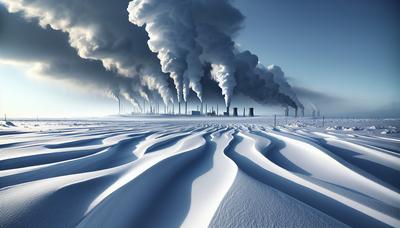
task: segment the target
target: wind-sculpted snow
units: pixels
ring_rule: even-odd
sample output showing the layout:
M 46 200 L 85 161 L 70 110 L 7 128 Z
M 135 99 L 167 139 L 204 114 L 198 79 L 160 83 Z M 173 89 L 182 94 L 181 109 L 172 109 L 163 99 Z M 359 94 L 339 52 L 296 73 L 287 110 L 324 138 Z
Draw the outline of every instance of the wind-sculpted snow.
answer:
M 0 135 L 0 227 L 330 227 L 400 227 L 400 140 L 397 136 L 381 135 L 379 129 L 364 126 L 365 130 L 336 130 L 333 125 L 341 121 L 327 120 L 331 125 L 322 128 L 313 120 L 303 120 L 282 125 L 283 120 L 277 128 L 271 127 L 271 119 L 265 118 L 207 118 L 155 119 L 146 118 L 134 121 L 117 120 L 91 121 L 13 121 L 14 126 L 1 128 Z M 381 128 L 388 127 L 386 122 L 382 122 Z M 395 119 L 390 124 L 399 122 Z

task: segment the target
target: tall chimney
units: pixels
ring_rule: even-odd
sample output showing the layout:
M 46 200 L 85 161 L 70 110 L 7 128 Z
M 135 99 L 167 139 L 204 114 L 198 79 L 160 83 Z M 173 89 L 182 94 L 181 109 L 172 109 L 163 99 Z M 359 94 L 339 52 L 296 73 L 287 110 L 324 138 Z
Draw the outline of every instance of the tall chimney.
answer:
M 185 115 L 187 115 L 187 101 L 185 101 Z
M 218 105 L 217 103 L 217 111 L 216 115 L 218 116 L 219 113 L 217 112 L 219 112 Z
M 226 107 L 226 112 L 229 117 L 229 106 Z
M 118 95 L 118 106 L 119 110 L 118 108 L 119 112 L 118 110 L 119 116 L 121 113 L 121 105 L 120 98 Z
M 233 109 L 233 116 L 237 117 L 238 115 L 238 109 L 239 108 L 235 107 Z
M 243 108 L 243 117 L 247 116 L 245 114 L 245 108 Z
M 254 108 L 249 108 L 249 115 L 250 117 L 254 117 Z
M 178 106 L 179 104 L 178 113 L 180 116 L 181 112 L 181 102 L 179 100 Z

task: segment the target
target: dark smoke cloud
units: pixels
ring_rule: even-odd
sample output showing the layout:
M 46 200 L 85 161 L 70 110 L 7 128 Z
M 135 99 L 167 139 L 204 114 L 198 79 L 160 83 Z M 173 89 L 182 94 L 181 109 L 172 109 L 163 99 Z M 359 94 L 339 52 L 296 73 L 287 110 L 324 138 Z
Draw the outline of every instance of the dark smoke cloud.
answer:
M 145 31 L 141 28 L 131 26 L 127 20 L 128 16 L 125 9 L 129 1 L 121 0 L 112 1 L 104 0 L 70 0 L 66 1 L 38 0 L 34 1 L 26 0 L 0 0 L 10 12 L 21 12 L 26 18 L 37 20 L 40 25 L 44 27 L 48 26 L 56 30 L 60 30 L 64 32 L 68 35 L 70 45 L 77 51 L 79 56 L 86 59 L 101 61 L 104 67 L 119 74 L 130 78 L 135 90 L 138 94 L 143 93 L 141 87 L 146 87 L 152 91 L 156 91 L 161 95 L 165 102 L 169 101 L 173 99 L 169 85 L 164 74 L 160 71 L 159 62 L 156 56 L 150 51 L 146 45 L 148 37 Z
M 280 92 L 280 85 L 275 82 L 273 74 L 264 68 L 259 66 L 258 61 L 258 57 L 248 51 L 237 53 L 236 57 L 236 61 L 237 67 L 236 76 L 238 83 L 237 88 L 236 86 L 237 91 L 245 95 L 262 104 L 281 104 L 291 106 L 295 108 L 297 107 L 296 103 L 288 96 L 285 94 Z
M 228 1 L 190 0 L 167 0 L 163 1 L 153 0 L 135 0 L 130 2 L 128 7 L 129 19 L 133 24 L 140 26 L 144 26 L 150 37 L 148 44 L 151 50 L 156 53 L 160 60 L 163 72 L 169 73 L 175 84 L 179 102 L 181 95 L 185 101 L 188 94 L 189 85 L 196 93 L 201 101 L 201 87 L 200 80 L 203 73 L 201 64 L 210 63 L 212 78 L 217 81 L 225 98 L 226 105 L 229 106 L 233 90 L 236 84 L 234 74 L 235 70 L 234 57 L 234 43 L 230 37 L 240 27 L 243 17 L 239 11 L 231 6 Z
M 0 26 L 0 61 L 10 61 L 30 67 L 38 74 L 42 76 L 49 77 L 59 80 L 67 80 L 90 90 L 94 89 L 104 91 L 114 97 L 119 96 L 123 93 L 129 96 L 129 101 L 135 102 L 141 97 L 130 87 L 134 85 L 129 78 L 121 76 L 112 71 L 106 71 L 100 61 L 83 59 L 77 55 L 76 51 L 68 44 L 68 37 L 65 33 L 57 32 L 49 28 L 44 29 L 38 26 L 36 22 L 29 22 L 25 20 L 18 14 L 9 14 L 4 7 L 0 6 L 0 20 L 2 23 Z
M 235 44 L 232 38 L 241 27 L 244 17 L 228 0 L 166 0 L 162 1 L 156 0 L 132 0 L 128 6 L 129 18 L 132 23 L 138 26 L 143 26 L 149 34 L 149 46 L 151 50 L 158 54 L 164 72 L 169 73 L 175 83 L 179 101 L 182 94 L 186 102 L 188 84 L 199 85 L 202 72 L 200 65 L 209 65 L 212 79 L 217 82 L 225 99 L 226 106 L 230 105 L 231 98 L 235 90 L 263 104 L 278 103 L 297 108 L 302 106 L 286 80 L 282 71 L 279 67 L 275 66 L 268 70 L 258 66 L 258 57 L 248 52 L 236 53 Z M 201 92 L 202 86 L 191 86 L 198 95 L 201 101 Z M 196 71 L 189 70 L 192 68 L 197 69 Z M 187 61 L 189 56 L 192 61 Z
M 247 51 L 242 52 L 237 50 L 233 38 L 239 31 L 243 24 L 244 16 L 227 0 L 135 0 L 130 2 L 126 0 L 62 0 L 58 1 L 48 0 L 0 0 L 6 7 L 8 11 L 17 14 L 6 14 L 18 20 L 8 20 L 5 34 L 0 39 L 4 39 L 1 58 L 40 64 L 37 70 L 40 74 L 73 81 L 84 86 L 95 87 L 110 92 L 117 98 L 123 97 L 138 106 L 145 100 L 149 101 L 161 99 L 166 103 L 182 99 L 187 100 L 191 89 L 199 99 L 223 95 L 225 103 L 229 107 L 233 94 L 242 94 L 262 104 L 277 104 L 285 106 L 302 107 L 301 103 L 286 80 L 282 70 L 278 67 L 266 68 L 259 64 L 257 56 Z M 31 37 L 17 37 L 22 33 L 29 33 Z M 29 25 L 19 17 L 30 20 Z M 38 24 L 43 28 L 31 25 Z M 177 92 L 174 97 L 173 90 Z

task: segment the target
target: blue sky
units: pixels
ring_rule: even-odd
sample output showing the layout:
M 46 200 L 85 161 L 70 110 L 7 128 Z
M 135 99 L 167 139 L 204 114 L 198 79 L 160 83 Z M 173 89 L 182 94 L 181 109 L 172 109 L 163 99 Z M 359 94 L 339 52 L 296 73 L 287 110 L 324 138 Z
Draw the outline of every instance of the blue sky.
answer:
M 257 53 L 262 63 L 280 65 L 294 84 L 348 99 L 348 103 L 355 103 L 378 108 L 383 105 L 397 102 L 400 95 L 400 46 L 399 5 L 398 1 L 376 1 L 346 0 L 324 1 L 306 0 L 302 1 L 286 0 L 252 0 L 251 2 L 244 0 L 237 0 L 236 4 L 246 17 L 244 29 L 236 39 L 244 49 L 249 49 Z
M 243 28 L 234 38 L 243 50 L 247 49 L 258 55 L 260 62 L 266 65 L 277 64 L 284 70 L 292 85 L 309 89 L 340 100 L 335 108 L 338 113 L 352 113 L 354 108 L 364 111 L 372 111 L 393 104 L 399 104 L 400 90 L 400 29 L 398 25 L 400 8 L 398 1 L 385 0 L 381 1 L 341 0 L 329 1 L 307 0 L 302 1 L 288 0 L 237 0 L 233 3 L 246 17 Z M 115 112 L 115 102 L 103 95 L 89 90 L 79 89 L 59 81 L 38 79 L 20 66 L 0 63 L 0 112 L 16 117 L 53 116 L 57 117 L 70 116 L 86 116 L 107 115 Z

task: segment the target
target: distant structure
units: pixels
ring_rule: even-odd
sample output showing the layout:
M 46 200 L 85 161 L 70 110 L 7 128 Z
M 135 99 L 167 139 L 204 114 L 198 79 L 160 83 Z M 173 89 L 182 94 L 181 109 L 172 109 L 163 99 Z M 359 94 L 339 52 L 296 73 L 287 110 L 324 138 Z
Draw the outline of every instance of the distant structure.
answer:
M 298 115 L 298 108 L 296 106 L 295 111 L 295 117 L 299 116 Z
M 226 107 L 226 110 L 219 115 L 219 106 L 217 103 L 215 108 L 212 104 L 208 110 L 208 104 L 202 102 L 193 109 L 189 108 L 186 101 L 178 102 L 172 102 L 168 104 L 163 105 L 158 102 L 151 103 L 147 101 L 143 101 L 143 106 L 134 108 L 131 115 L 135 115 L 139 113 L 150 115 L 161 115 L 184 116 L 182 115 L 191 116 L 207 116 L 212 117 L 223 116 L 228 117 L 230 116 L 235 117 L 239 117 L 239 112 L 241 107 L 232 107 L 232 113 L 229 112 L 231 111 L 229 106 Z M 254 108 L 243 107 L 243 117 L 253 117 L 255 116 L 254 112 Z M 124 112 L 122 101 L 119 108 L 119 112 Z M 185 106 L 181 108 L 181 102 Z M 285 106 L 285 110 L 289 109 Z M 175 105 L 176 107 L 177 110 L 175 110 Z M 205 106 L 203 110 L 203 105 Z
M 235 107 L 233 109 L 233 116 L 237 117 L 238 115 L 238 109 L 239 108 Z
M 285 115 L 286 117 L 289 116 L 289 108 L 287 106 L 285 109 Z
M 187 115 L 187 101 L 185 101 L 185 115 Z
M 216 114 L 214 110 L 212 111 L 207 113 L 207 116 L 216 116 Z
M 117 96 L 118 104 L 118 113 L 120 116 L 121 112 L 121 101 L 119 95 Z
M 200 116 L 201 114 L 201 112 L 199 111 L 192 111 L 192 114 L 190 115 L 195 116 Z
M 305 115 L 305 110 L 304 109 L 305 108 L 301 109 L 301 114 L 303 118 Z
M 249 117 L 254 117 L 254 108 L 249 108 Z
M 224 116 L 229 116 L 229 107 L 227 107 L 226 112 L 223 113 Z

